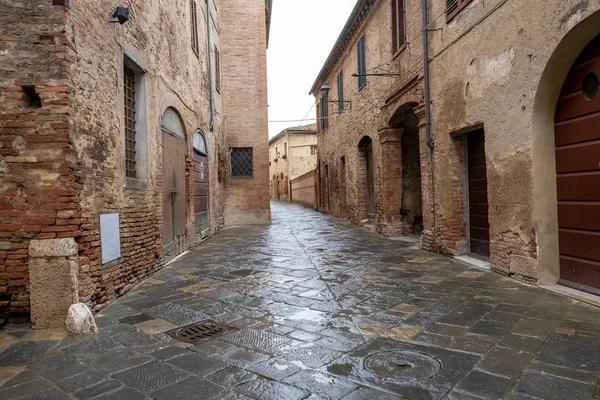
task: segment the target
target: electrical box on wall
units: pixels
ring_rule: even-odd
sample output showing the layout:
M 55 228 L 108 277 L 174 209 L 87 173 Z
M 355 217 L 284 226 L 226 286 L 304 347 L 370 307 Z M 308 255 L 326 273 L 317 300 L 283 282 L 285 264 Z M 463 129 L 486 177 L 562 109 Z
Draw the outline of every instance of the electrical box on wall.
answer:
M 120 248 L 120 230 L 119 213 L 111 213 L 109 214 L 100 214 L 100 229 L 101 247 L 102 265 L 118 259 L 121 257 Z

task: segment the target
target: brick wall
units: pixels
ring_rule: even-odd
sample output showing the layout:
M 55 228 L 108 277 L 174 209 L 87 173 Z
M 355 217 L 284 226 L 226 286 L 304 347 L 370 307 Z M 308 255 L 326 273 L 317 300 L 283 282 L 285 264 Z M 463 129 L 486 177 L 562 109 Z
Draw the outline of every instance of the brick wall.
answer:
M 208 155 L 210 233 L 214 235 L 224 224 L 224 183 L 226 166 L 222 95 L 214 91 L 215 123 L 210 126 L 206 21 L 206 3 L 198 0 L 199 55 L 191 50 L 190 1 L 166 5 L 159 1 L 129 0 L 122 4 L 98 0 L 51 5 L 57 1 L 35 0 L 30 1 L 12 1 L 10 6 L 0 4 L 0 112 L 3 118 L 0 124 L 0 325 L 8 319 L 23 320 L 29 317 L 28 247 L 30 239 L 74 238 L 78 245 L 77 267 L 79 300 L 98 310 L 162 266 L 163 197 L 162 192 L 162 142 L 161 117 L 168 107 L 179 114 L 185 132 L 186 238 L 183 249 L 199 244 L 203 237 L 195 231 L 192 176 L 192 142 L 195 130 L 200 129 L 206 136 Z M 123 65 L 126 56 L 145 69 L 145 128 L 145 166 L 135 182 L 126 179 L 124 170 Z M 99 225 L 99 213 L 116 212 L 120 214 L 121 258 L 102 265 Z M 109 23 L 115 5 L 130 7 L 130 20 L 124 25 Z M 218 28 L 220 13 L 213 3 L 211 24 L 213 45 L 223 50 Z M 264 40 L 259 40 L 261 47 L 264 54 Z
M 311 208 L 316 208 L 315 183 L 316 171 L 311 171 L 291 181 L 292 192 L 292 196 L 293 202 L 298 203 Z
M 73 111 L 71 97 L 74 89 L 68 79 L 73 60 L 67 46 L 68 42 L 65 30 L 65 7 L 46 0 L 26 0 L 0 4 L 0 112 L 2 116 L 0 124 L 0 325 L 8 319 L 15 321 L 27 320 L 29 313 L 29 297 L 28 248 L 30 240 L 71 237 L 80 233 L 81 216 L 78 202 L 80 185 L 75 178 L 75 159 L 69 132 Z
M 225 180 L 225 225 L 232 225 L 250 223 L 270 223 L 268 145 L 266 60 L 266 37 L 265 0 L 250 0 L 244 2 L 244 6 L 240 8 L 238 0 L 221 0 L 219 4 L 223 51 L 221 55 L 223 88 L 224 92 L 223 101 L 226 112 L 226 142 L 224 146 L 226 151 L 233 147 L 253 147 L 254 173 L 252 178 L 234 179 L 228 174 Z

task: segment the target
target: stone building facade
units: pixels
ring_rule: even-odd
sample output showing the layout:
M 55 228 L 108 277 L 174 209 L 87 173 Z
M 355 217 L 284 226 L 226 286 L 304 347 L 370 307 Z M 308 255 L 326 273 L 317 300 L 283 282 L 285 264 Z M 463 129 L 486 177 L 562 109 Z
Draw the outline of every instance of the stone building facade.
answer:
M 269 141 L 269 164 L 270 186 L 270 195 L 271 199 L 290 201 L 292 200 L 291 191 L 291 181 L 307 173 L 316 169 L 317 161 L 317 147 L 316 124 L 287 128 L 271 139 Z
M 386 235 L 409 234 L 421 234 L 423 214 L 420 189 L 421 181 L 419 150 L 424 146 L 419 141 L 419 128 L 423 115 L 423 62 L 421 40 L 421 0 L 404 0 L 406 18 L 398 18 L 398 1 L 378 0 L 359 0 L 311 90 L 316 97 L 318 122 L 318 163 L 319 208 L 357 224 L 374 226 L 377 231 Z
M 426 27 L 417 1 L 376 1 L 358 1 L 357 6 L 312 89 L 318 103 L 324 101 L 319 88 L 326 82 L 331 88 L 327 101 L 336 100 L 335 76 L 342 67 L 346 76 L 361 70 L 353 56 L 359 38 L 365 31 L 367 71 L 374 71 L 389 53 L 394 7 L 404 7 L 408 52 L 399 53 L 398 60 L 422 53 L 418 31 L 427 31 L 430 101 L 428 110 L 417 85 L 412 99 L 401 100 L 394 108 L 408 115 L 419 128 L 420 184 L 415 180 L 405 185 L 405 150 L 397 150 L 397 155 L 386 158 L 383 138 L 387 135 L 385 106 L 410 75 L 397 65 L 386 65 L 385 71 L 401 75 L 397 79 L 367 76 L 368 82 L 362 91 L 345 92 L 353 110 L 321 120 L 319 143 L 321 208 L 357 223 L 368 223 L 364 203 L 364 171 L 373 175 L 372 186 L 375 227 L 382 233 L 406 232 L 403 216 L 407 214 L 405 203 L 387 200 L 400 197 L 398 188 L 420 195 L 423 221 L 422 248 L 455 256 L 467 255 L 488 260 L 493 271 L 525 281 L 550 286 L 555 290 L 600 295 L 600 192 L 597 119 L 600 111 L 598 89 L 600 42 L 600 4 L 584 0 L 570 0 L 561 2 L 502 0 L 427 0 Z M 402 185 L 389 183 L 399 175 L 390 172 L 395 164 L 401 172 Z M 362 160 L 358 145 L 365 134 L 369 136 Z M 415 61 L 418 78 L 425 65 Z M 394 226 L 398 218 L 401 229 L 388 229 Z M 368 103 L 361 99 L 371 96 Z
M 560 284 L 600 295 L 600 192 L 600 173 L 597 120 L 600 99 L 595 96 L 595 77 L 600 74 L 600 65 L 595 60 L 600 53 L 597 37 L 600 33 L 600 3 L 574 0 L 560 2 L 499 0 L 490 1 L 464 0 L 448 15 L 444 1 L 431 0 L 429 12 L 432 116 L 432 129 L 435 145 L 433 164 L 434 183 L 427 194 L 435 199 L 434 215 L 425 229 L 435 239 L 427 247 L 450 254 L 479 253 L 477 241 L 489 241 L 483 252 L 489 254 L 492 269 L 505 275 L 540 284 Z M 486 167 L 479 172 L 471 166 L 479 164 Z M 592 85 L 592 93 L 586 93 L 586 85 Z
M 251 221 L 269 223 L 269 202 L 256 194 L 260 185 L 268 186 L 268 170 L 260 160 L 267 147 L 266 96 L 266 42 L 270 10 L 263 1 L 244 2 L 247 11 L 229 19 L 234 0 L 184 0 L 173 2 L 127 0 L 122 3 L 110 1 L 17 0 L 0 4 L 0 114 L 2 118 L 0 125 L 0 321 L 31 319 L 35 328 L 62 326 L 69 305 L 81 301 L 97 311 L 163 266 L 165 262 L 195 245 L 224 226 L 247 220 L 245 214 L 260 215 Z M 253 112 L 252 135 L 239 131 L 246 127 L 234 123 L 247 108 L 228 102 L 228 91 L 245 90 L 243 100 Z M 255 186 L 244 195 L 254 200 L 245 207 L 230 199 L 229 192 L 238 192 L 251 183 Z M 128 22 L 113 23 L 117 6 L 128 7 Z M 236 75 L 238 64 L 250 65 L 254 75 L 240 80 Z M 242 37 L 247 44 L 244 54 L 236 50 Z M 258 35 L 241 35 L 251 24 Z M 238 176 L 234 176 L 233 159 L 236 155 Z M 246 158 L 239 157 L 240 147 Z

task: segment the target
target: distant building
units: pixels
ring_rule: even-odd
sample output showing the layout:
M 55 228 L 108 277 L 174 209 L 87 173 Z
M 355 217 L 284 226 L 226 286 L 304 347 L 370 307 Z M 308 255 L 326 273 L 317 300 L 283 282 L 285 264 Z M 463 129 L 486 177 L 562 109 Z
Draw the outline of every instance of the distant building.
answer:
M 315 170 L 317 163 L 317 137 L 316 124 L 287 128 L 269 141 L 270 187 L 270 194 L 272 199 L 289 201 L 294 199 L 291 195 L 291 181 L 305 174 Z

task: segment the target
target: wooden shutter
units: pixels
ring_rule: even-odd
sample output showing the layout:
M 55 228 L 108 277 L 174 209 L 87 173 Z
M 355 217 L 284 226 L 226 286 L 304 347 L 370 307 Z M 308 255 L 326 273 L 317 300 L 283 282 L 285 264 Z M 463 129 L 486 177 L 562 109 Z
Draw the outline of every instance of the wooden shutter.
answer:
M 192 49 L 197 56 L 199 56 L 199 39 L 198 35 L 197 12 L 197 6 L 195 1 L 191 0 L 190 4 L 191 8 L 190 12 L 191 18 L 191 41 Z
M 215 86 L 216 89 L 220 94 L 221 90 L 221 68 L 220 57 L 220 53 L 217 47 L 215 46 L 214 50 L 215 56 Z
M 367 82 L 366 71 L 366 40 L 364 34 L 359 40 L 357 46 L 358 71 L 358 86 L 360 90 L 365 86 Z
M 406 43 L 405 11 L 404 4 L 404 0 L 392 0 L 392 8 L 391 12 L 392 16 L 392 54 L 395 55 L 402 51 L 405 47 Z
M 340 71 L 337 78 L 338 101 L 338 112 L 341 113 L 344 111 L 344 100 L 343 79 L 343 71 Z
M 462 9 L 469 3 L 472 1 L 470 0 L 446 0 L 446 18 L 448 22 L 451 19 Z

